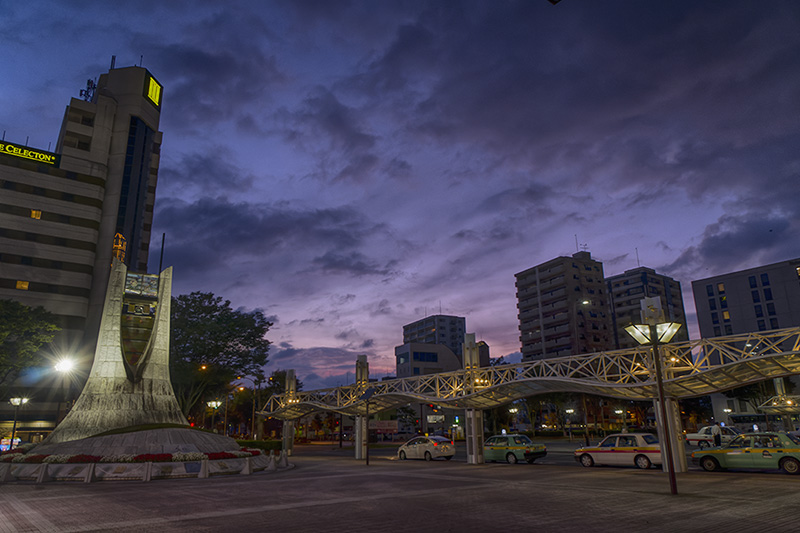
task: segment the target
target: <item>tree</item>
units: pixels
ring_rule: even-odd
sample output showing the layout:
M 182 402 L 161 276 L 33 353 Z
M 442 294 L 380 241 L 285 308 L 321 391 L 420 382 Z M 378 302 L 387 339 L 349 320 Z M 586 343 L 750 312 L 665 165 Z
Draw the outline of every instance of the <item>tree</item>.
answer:
M 231 381 L 240 375 L 259 375 L 267 361 L 270 342 L 264 337 L 272 325 L 259 310 L 248 312 L 232 309 L 229 301 L 210 293 L 194 292 L 188 295 L 181 295 L 172 299 L 170 346 L 170 372 L 173 389 L 183 412 L 187 414 L 209 393 L 225 393 Z
M 4 389 L 9 384 L 16 380 L 25 369 L 36 366 L 43 363 L 43 355 L 38 349 L 43 345 L 51 342 L 56 332 L 61 329 L 55 324 L 55 316 L 41 307 L 32 308 L 13 300 L 0 300 L 0 389 Z

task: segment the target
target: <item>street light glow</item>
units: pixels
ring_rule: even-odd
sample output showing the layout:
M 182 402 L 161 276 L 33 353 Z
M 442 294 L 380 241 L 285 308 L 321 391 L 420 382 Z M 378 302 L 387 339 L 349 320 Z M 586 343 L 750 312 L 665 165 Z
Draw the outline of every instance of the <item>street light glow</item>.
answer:
M 54 369 L 58 372 L 65 373 L 69 372 L 74 369 L 75 365 L 74 361 L 70 359 L 61 359 L 55 364 Z
M 29 400 L 28 398 L 24 398 L 17 397 L 13 398 L 10 398 L 10 403 L 16 407 L 26 404 Z

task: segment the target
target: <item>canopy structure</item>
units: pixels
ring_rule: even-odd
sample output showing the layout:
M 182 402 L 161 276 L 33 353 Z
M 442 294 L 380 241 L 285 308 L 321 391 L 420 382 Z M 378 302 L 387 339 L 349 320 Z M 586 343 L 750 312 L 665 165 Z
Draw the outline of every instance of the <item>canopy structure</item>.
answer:
M 639 347 L 634 349 L 585 354 L 514 364 L 464 370 L 376 382 L 363 382 L 337 388 L 294 392 L 271 396 L 259 414 L 290 421 L 316 411 L 330 411 L 352 416 L 366 414 L 367 404 L 360 397 L 368 387 L 375 391 L 369 400 L 370 413 L 405 405 L 410 402 L 435 403 L 445 408 L 488 409 L 525 397 L 551 392 L 582 392 L 633 400 L 648 400 L 657 397 L 652 351 L 650 347 Z M 661 345 L 659 349 L 664 362 L 664 385 L 666 396 L 676 398 L 696 397 L 768 379 L 800 373 L 800 327 Z

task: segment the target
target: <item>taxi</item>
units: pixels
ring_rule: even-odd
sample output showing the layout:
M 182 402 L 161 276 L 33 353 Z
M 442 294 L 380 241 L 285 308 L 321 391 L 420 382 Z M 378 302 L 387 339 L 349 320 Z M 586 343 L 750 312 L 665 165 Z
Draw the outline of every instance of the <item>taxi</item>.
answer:
M 532 465 L 536 459 L 547 456 L 546 446 L 542 444 L 535 444 L 528 436 L 521 434 L 506 434 L 493 436 L 487 439 L 484 444 L 484 457 L 485 461 L 505 461 L 511 464 L 524 460 Z
M 659 441 L 655 435 L 648 433 L 621 433 L 608 436 L 595 446 L 578 448 L 574 453 L 575 460 L 585 467 L 590 467 L 596 465 L 623 466 L 636 466 L 643 469 L 649 468 L 653 465 L 658 465 L 662 464 Z
M 692 452 L 692 460 L 707 471 L 716 471 L 724 469 L 747 469 L 770 470 L 781 469 L 788 474 L 800 474 L 800 438 L 781 432 L 759 432 L 739 435 L 730 442 L 722 446 L 708 448 Z

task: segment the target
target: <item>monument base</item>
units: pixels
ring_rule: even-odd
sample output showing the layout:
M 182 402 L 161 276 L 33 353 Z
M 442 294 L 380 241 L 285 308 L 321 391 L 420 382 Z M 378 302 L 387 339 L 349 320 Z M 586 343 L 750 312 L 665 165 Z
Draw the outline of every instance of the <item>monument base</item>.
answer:
M 236 450 L 241 448 L 233 438 L 188 428 L 163 428 L 84 438 L 72 441 L 40 444 L 28 453 L 35 454 L 62 454 L 71 455 L 82 454 L 98 456 L 106 456 L 128 454 L 192 452 L 209 453 Z

